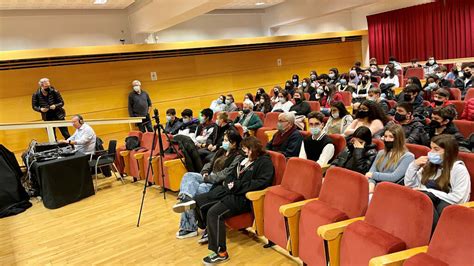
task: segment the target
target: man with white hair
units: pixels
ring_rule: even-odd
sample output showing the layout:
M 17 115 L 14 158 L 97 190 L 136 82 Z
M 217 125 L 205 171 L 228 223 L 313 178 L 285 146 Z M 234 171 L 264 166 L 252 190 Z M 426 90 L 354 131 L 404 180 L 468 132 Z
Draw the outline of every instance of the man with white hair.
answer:
M 32 106 L 33 110 L 41 113 L 42 119 L 44 121 L 50 121 L 65 120 L 65 116 L 66 114 L 63 108 L 64 102 L 61 95 L 58 90 L 51 86 L 48 78 L 43 78 L 38 81 L 39 87 L 37 90 L 32 96 Z M 66 139 L 70 137 L 67 127 L 59 127 L 59 129 L 64 138 Z M 55 137 L 57 136 L 54 130 Z
M 133 91 L 129 93 L 128 102 L 128 111 L 130 117 L 145 117 L 142 122 L 137 124 L 138 127 L 141 132 L 146 132 L 144 131 L 153 132 L 152 124 L 149 113 L 150 113 L 152 107 L 152 103 L 150 98 L 147 92 L 143 91 L 141 87 L 141 82 L 138 80 L 133 80 L 132 85 Z
M 242 126 L 245 135 L 247 136 L 249 135 L 249 131 L 255 131 L 259 128 L 263 126 L 263 124 L 259 116 L 252 111 L 254 106 L 253 102 L 249 100 L 245 100 L 243 103 L 243 110 L 239 112 L 239 116 L 234 121 L 235 125 L 239 125 Z
M 295 124 L 295 114 L 291 112 L 281 113 L 278 117 L 278 122 L 277 126 L 278 132 L 274 135 L 272 139 L 267 145 L 267 149 L 273 151 L 281 153 L 287 158 L 294 157 L 298 157 L 300 152 L 301 145 L 303 141 L 303 138 Z

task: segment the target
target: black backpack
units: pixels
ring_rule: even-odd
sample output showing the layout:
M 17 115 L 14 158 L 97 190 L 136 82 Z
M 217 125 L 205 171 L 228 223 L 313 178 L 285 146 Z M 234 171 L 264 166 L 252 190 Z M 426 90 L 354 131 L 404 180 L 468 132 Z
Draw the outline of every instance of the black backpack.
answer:
M 136 136 L 127 136 L 125 140 L 126 145 L 125 145 L 127 150 L 133 150 L 140 147 L 140 142 L 138 137 Z

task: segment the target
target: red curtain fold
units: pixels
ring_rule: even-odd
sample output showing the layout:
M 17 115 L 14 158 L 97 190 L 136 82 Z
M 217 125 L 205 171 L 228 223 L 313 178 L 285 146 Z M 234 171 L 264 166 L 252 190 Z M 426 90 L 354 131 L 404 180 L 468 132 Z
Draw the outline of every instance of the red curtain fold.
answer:
M 369 40 L 370 57 L 376 57 L 379 63 L 386 63 L 391 55 L 395 56 L 400 62 L 407 62 L 414 57 L 424 61 L 431 56 L 440 59 L 470 57 L 474 57 L 474 0 L 442 0 L 436 2 L 415 6 L 367 16 Z

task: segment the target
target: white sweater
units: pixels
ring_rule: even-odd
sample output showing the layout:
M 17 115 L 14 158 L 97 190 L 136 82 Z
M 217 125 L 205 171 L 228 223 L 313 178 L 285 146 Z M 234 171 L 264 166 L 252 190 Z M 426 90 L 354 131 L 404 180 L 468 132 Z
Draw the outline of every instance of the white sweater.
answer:
M 392 84 L 396 85 L 393 87 L 396 88 L 400 87 L 399 80 L 397 75 L 393 75 L 395 76 L 392 78 L 390 78 L 390 76 L 382 78 L 380 82 L 380 84 Z
M 410 164 L 405 175 L 404 181 L 406 186 L 413 188 L 417 188 L 421 190 L 430 192 L 440 199 L 447 202 L 451 204 L 457 204 L 464 203 L 468 201 L 470 197 L 470 191 L 471 185 L 469 173 L 466 167 L 462 161 L 456 161 L 453 166 L 450 173 L 450 184 L 451 188 L 449 193 L 444 192 L 439 190 L 428 188 L 425 185 L 421 184 L 422 172 L 423 168 L 417 166 L 414 161 Z M 441 169 L 439 169 L 435 176 L 429 179 L 436 180 L 441 173 Z
M 283 104 L 281 104 L 281 102 L 276 103 L 273 108 L 272 111 L 273 112 L 277 110 L 283 110 L 285 112 L 289 112 L 290 108 L 294 105 L 293 104 L 291 101 L 287 101 Z

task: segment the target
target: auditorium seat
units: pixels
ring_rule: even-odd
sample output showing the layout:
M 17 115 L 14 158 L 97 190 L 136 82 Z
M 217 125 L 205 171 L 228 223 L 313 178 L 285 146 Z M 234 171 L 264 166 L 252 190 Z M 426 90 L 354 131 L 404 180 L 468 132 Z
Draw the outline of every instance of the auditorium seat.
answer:
M 151 153 L 151 143 L 149 150 L 142 153 L 138 153 L 134 155 L 135 158 L 138 162 L 140 176 L 140 180 L 146 178 L 146 174 L 149 163 L 149 157 L 152 156 L 152 165 L 153 171 L 150 171 L 149 175 L 152 179 L 157 185 L 163 186 L 161 176 L 161 166 L 159 166 L 159 151 L 159 144 L 157 138 L 156 149 Z M 161 140 L 163 144 L 163 150 L 169 149 L 169 143 L 164 132 L 161 135 Z M 165 160 L 176 159 L 178 155 L 174 154 L 165 154 Z M 155 182 L 159 180 L 159 184 Z
M 274 167 L 275 173 L 272 185 L 279 185 L 281 182 L 286 166 L 286 158 L 281 153 L 270 151 L 268 151 L 272 161 Z M 231 228 L 237 230 L 250 227 L 252 226 L 254 219 L 253 212 L 248 212 L 229 218 L 225 220 L 226 225 Z M 263 200 L 261 204 L 257 207 L 261 209 L 263 208 Z M 255 222 L 262 224 L 264 220 L 260 219 L 261 220 Z
M 436 228 L 428 246 L 421 246 L 388 255 L 373 258 L 370 262 L 371 266 L 380 265 L 398 265 L 413 266 L 423 265 L 442 266 L 448 265 L 455 266 L 474 265 L 474 245 L 472 239 L 474 232 L 474 209 L 457 205 L 452 205 L 445 208 L 442 213 Z
M 319 226 L 340 221 L 358 217 L 364 215 L 367 209 L 368 201 L 368 182 L 366 177 L 356 172 L 342 168 L 336 167 L 332 167 L 327 170 L 318 199 L 311 199 L 288 204 L 280 207 L 280 213 L 286 218 L 290 240 L 290 251 L 293 256 L 298 257 L 307 265 L 327 265 L 323 240 L 315 232 Z
M 459 88 L 450 88 L 449 91 L 453 99 L 456 100 L 460 101 L 461 99 L 461 92 Z
M 284 218 L 280 215 L 279 210 L 280 206 L 290 203 L 317 197 L 321 188 L 322 178 L 322 172 L 320 166 L 312 161 L 298 158 L 290 158 L 287 163 L 281 185 L 272 186 L 265 190 L 252 192 L 247 193 L 247 198 L 251 199 L 254 205 L 256 201 L 263 200 L 263 211 L 254 207 L 254 215 L 260 220 L 263 214 L 263 226 L 257 229 L 258 236 L 263 234 L 269 241 L 269 245 L 272 242 L 286 249 L 288 237 L 287 239 L 286 228 Z
M 127 151 L 126 150 L 125 144 L 118 146 L 116 152 L 116 157 L 115 161 L 117 168 L 117 169 L 121 175 L 125 174 L 126 172 L 128 175 L 129 171 L 129 167 L 128 169 L 129 163 L 129 161 L 124 162 L 124 157 L 123 157 L 119 154 L 123 151 Z M 140 141 L 143 133 L 139 131 L 130 131 L 127 136 L 134 136 L 138 137 L 139 142 Z M 127 164 L 127 168 L 126 166 Z
M 382 140 L 380 139 L 372 139 L 372 142 L 377 146 L 377 150 L 379 151 L 384 149 L 384 144 Z
M 343 100 L 342 98 L 342 102 L 343 102 L 345 106 L 351 106 L 352 102 L 352 96 L 351 92 L 347 91 L 343 91 L 339 92 L 341 93 Z
M 328 241 L 334 240 L 341 237 L 341 241 L 329 247 L 330 261 L 343 266 L 350 265 L 368 265 L 370 259 L 376 257 L 428 244 L 431 234 L 433 219 L 433 204 L 427 195 L 410 188 L 387 182 L 382 182 L 377 185 L 365 217 L 360 217 L 336 223 L 320 226 L 317 231 L 319 236 Z
M 228 118 L 233 121 L 235 121 L 235 119 L 239 116 L 239 112 L 238 111 L 234 111 L 232 112 L 228 112 Z
M 461 119 L 460 118 L 464 110 L 466 104 L 465 101 L 455 100 L 454 100 L 449 101 L 453 104 L 456 110 L 457 114 L 457 119 Z
M 473 132 L 474 134 L 474 121 L 462 120 L 453 120 L 454 124 L 458 129 L 461 134 L 466 138 L 470 138 L 469 137 Z
M 424 79 L 424 71 L 422 67 L 417 67 L 415 68 L 408 68 L 406 71 L 405 76 L 407 79 L 412 77 L 416 77 L 421 80 Z
M 473 201 L 474 201 L 474 153 L 463 152 L 459 152 L 458 157 L 459 159 L 463 161 L 466 166 L 470 176 L 471 180 L 471 185 L 470 200 Z
M 312 112 L 313 111 L 318 111 L 319 113 L 320 109 L 320 105 L 319 101 L 307 101 L 309 104 Z
M 254 112 L 260 119 L 262 122 L 263 123 L 265 119 L 265 114 L 262 112 Z
M 390 109 L 395 108 L 397 104 L 398 103 L 394 100 L 387 100 L 387 102 L 389 106 Z
M 241 125 L 234 125 L 234 126 L 237 130 L 238 131 L 240 136 L 243 137 L 244 137 L 244 133 L 243 128 Z
M 214 112 L 213 115 L 212 122 L 214 122 L 214 124 L 217 120 L 218 115 L 222 112 Z
M 267 113 L 264 120 L 263 121 L 263 126 L 257 130 L 256 135 L 256 136 L 261 142 L 264 147 L 265 147 L 268 141 L 268 138 L 264 131 L 276 130 L 278 121 L 279 112 L 270 112 L 268 113 Z
M 243 103 L 241 102 L 235 102 L 235 103 L 238 108 L 238 110 L 243 110 Z
M 127 174 L 135 179 L 140 179 L 140 176 L 144 176 L 140 175 L 137 161 L 135 157 L 135 154 L 142 153 L 151 150 L 152 142 L 154 133 L 152 132 L 144 132 L 140 140 L 140 147 L 135 150 L 130 151 L 126 150 L 125 151 L 121 151 L 120 154 L 123 158 L 125 163 L 125 169 L 129 170 L 128 171 Z M 155 149 L 155 153 L 158 147 L 156 145 Z
M 406 146 L 410 152 L 414 154 L 415 158 L 418 158 L 422 156 L 427 156 L 427 153 L 431 150 L 429 147 L 422 145 L 406 143 Z
M 469 88 L 465 95 L 464 100 L 464 101 L 468 101 L 469 99 L 474 98 L 474 88 Z
M 328 138 L 329 136 L 333 142 L 335 149 L 333 158 L 330 160 L 332 160 L 335 158 L 343 151 L 346 146 L 346 141 L 344 136 L 339 134 L 328 134 Z

